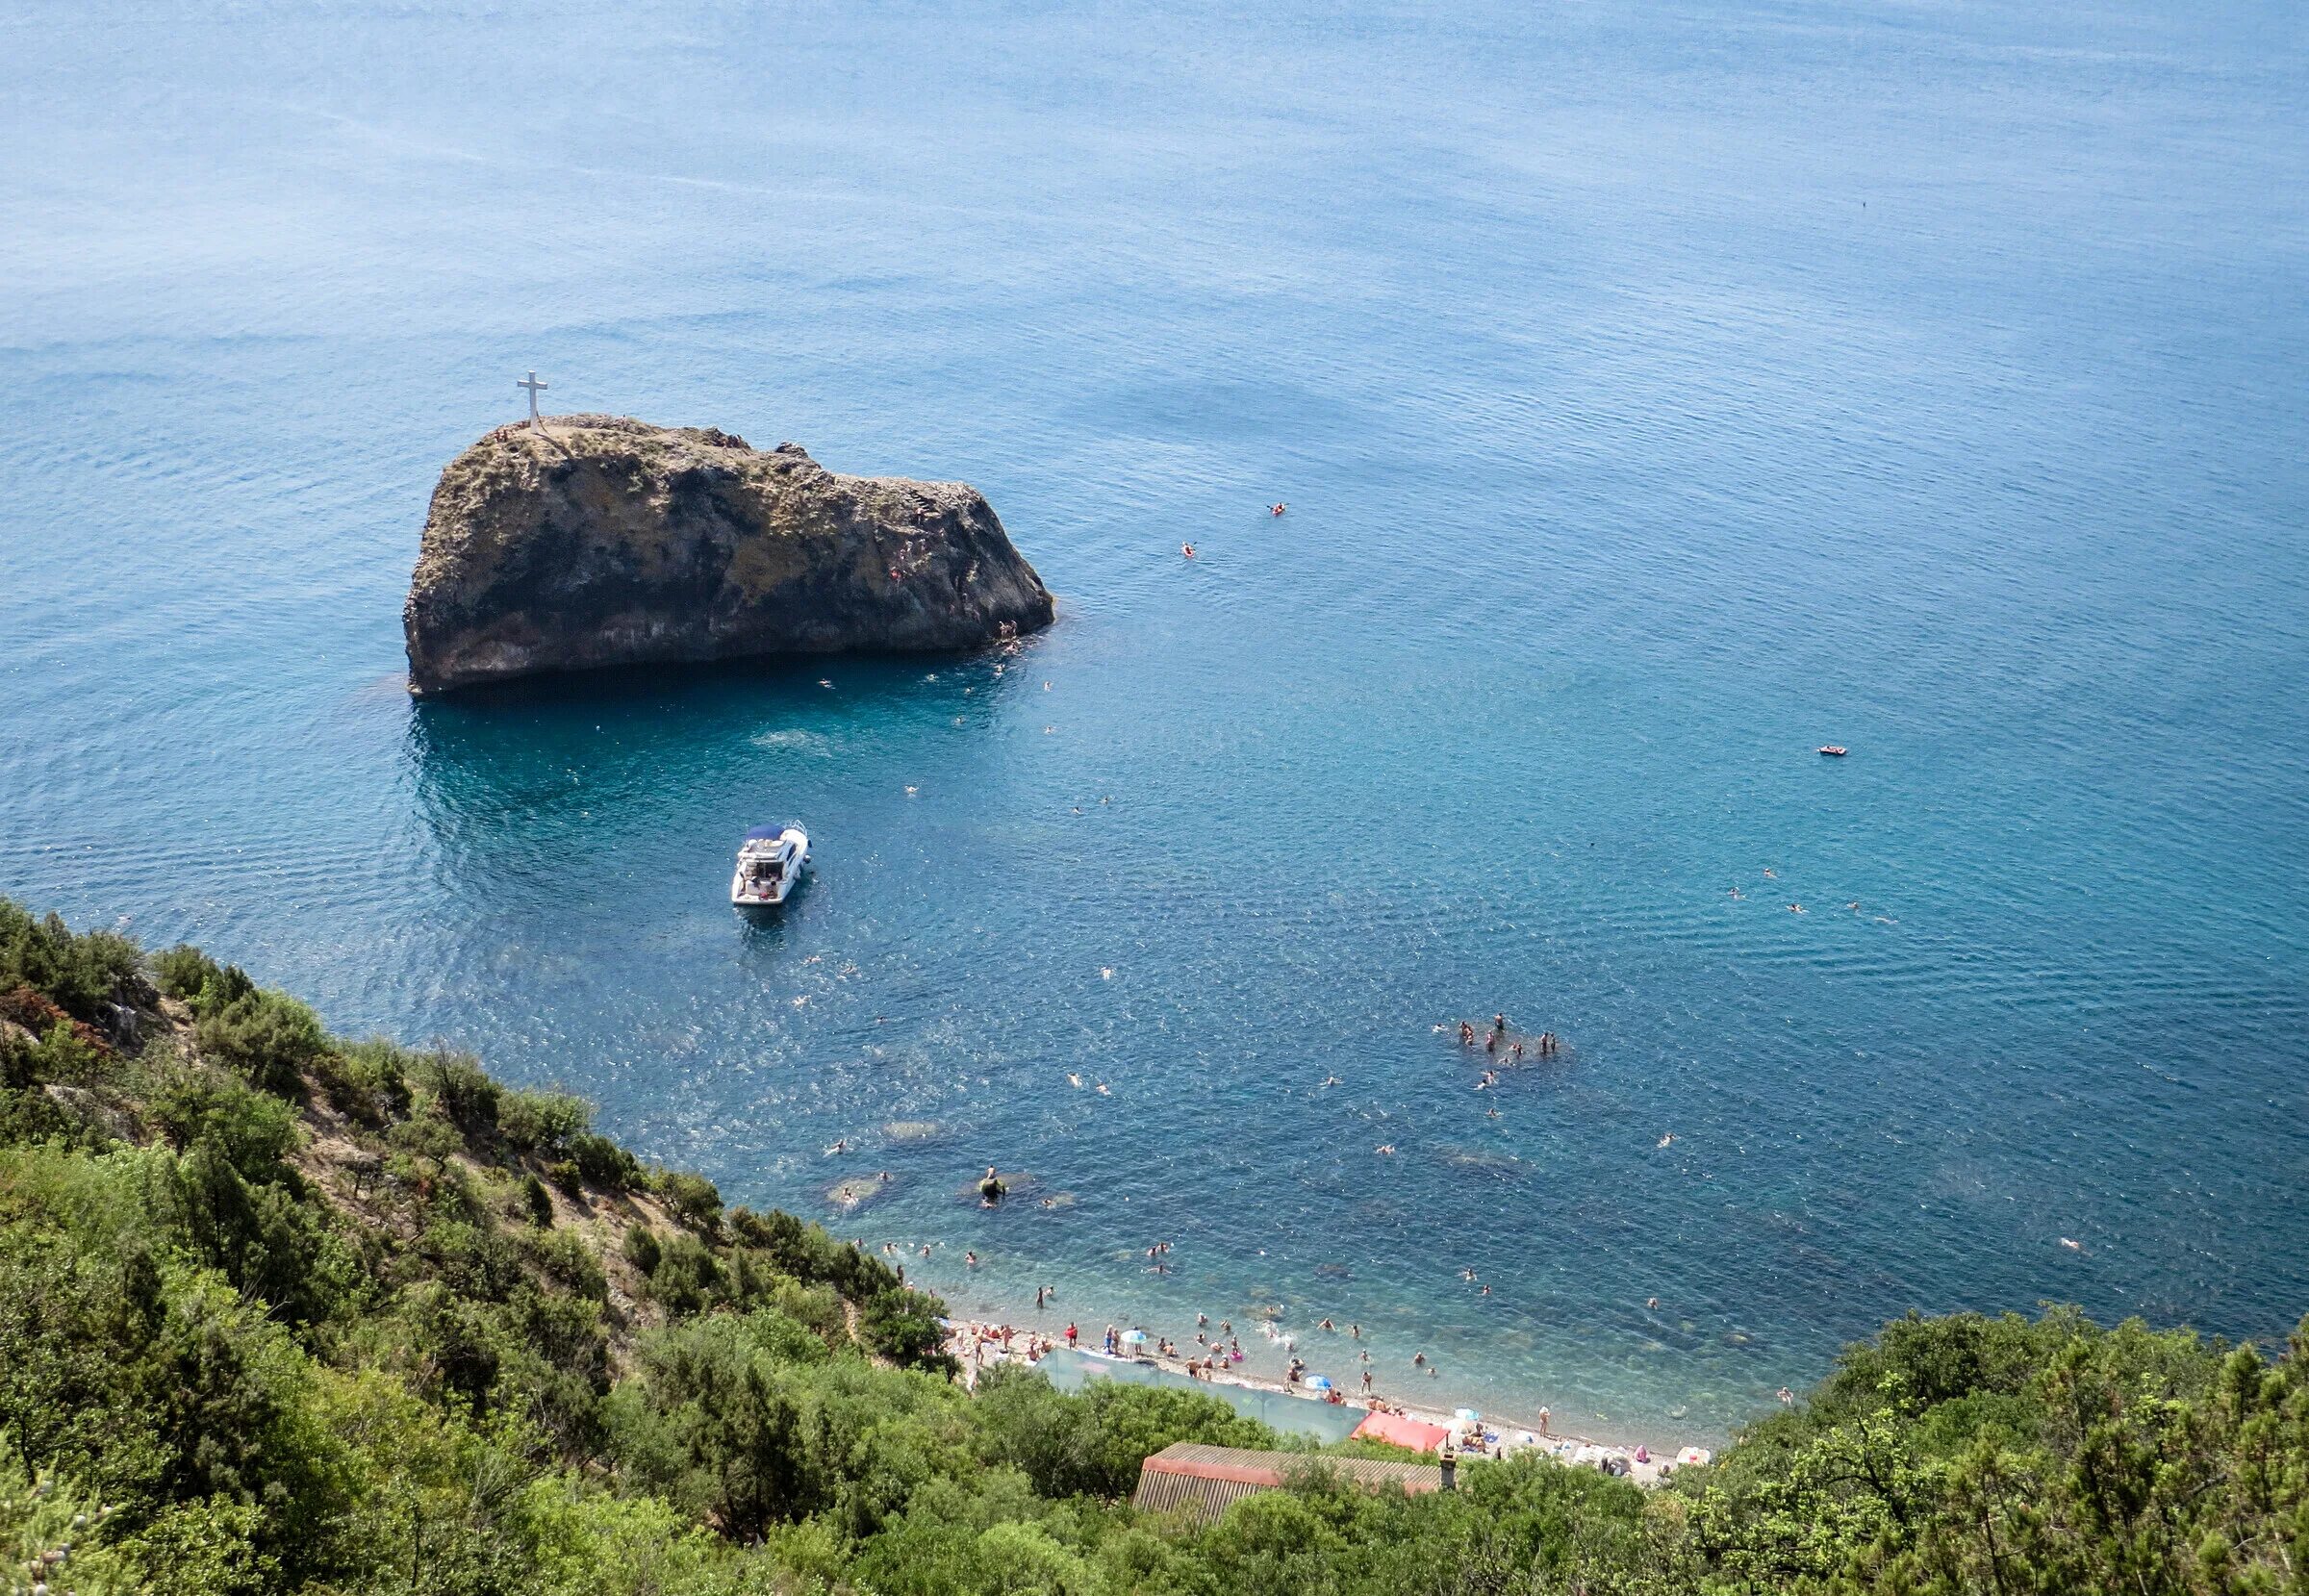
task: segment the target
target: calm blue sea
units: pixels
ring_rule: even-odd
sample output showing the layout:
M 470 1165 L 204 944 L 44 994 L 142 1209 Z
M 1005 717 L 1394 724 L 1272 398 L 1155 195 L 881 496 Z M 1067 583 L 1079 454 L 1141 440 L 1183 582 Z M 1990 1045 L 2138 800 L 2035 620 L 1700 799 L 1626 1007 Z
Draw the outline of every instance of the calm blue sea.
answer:
M 2235 1335 L 2281 1336 L 2309 1302 L 2309 22 L 2290 4 L 1210 5 L 0 4 L 0 891 L 159 943 L 189 937 L 315 1001 L 335 1026 L 473 1048 L 505 1077 L 578 1090 L 638 1149 L 909 1255 L 960 1306 L 1112 1323 L 1187 1337 L 1199 1307 L 1247 1332 L 1262 1306 L 1351 1381 L 1319 1318 L 1361 1326 L 1384 1392 L 1531 1409 L 1607 1433 L 1720 1432 L 1890 1314 L 2068 1301 Z M 520 402 L 533 366 L 555 407 L 799 440 L 829 467 L 974 481 L 1061 599 L 1061 622 L 1017 657 L 811 662 L 584 679 L 420 706 L 404 694 L 399 607 L 437 469 Z M 815 836 L 816 874 L 777 924 L 749 927 L 723 900 L 742 831 L 794 816 Z M 1444 1025 L 1500 1012 L 1566 1045 L 1485 1090 Z M 986 1163 L 1031 1178 L 995 1213 L 966 1195 Z M 888 1195 L 844 1217 L 826 1188 L 884 1169 Z

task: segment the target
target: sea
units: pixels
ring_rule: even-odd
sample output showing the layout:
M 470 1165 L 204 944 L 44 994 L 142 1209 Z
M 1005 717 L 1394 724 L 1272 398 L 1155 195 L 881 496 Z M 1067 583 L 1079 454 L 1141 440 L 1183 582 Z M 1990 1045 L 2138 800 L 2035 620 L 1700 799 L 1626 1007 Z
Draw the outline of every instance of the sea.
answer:
M 615 1137 L 889 1254 L 963 1315 L 1193 1340 L 1200 1311 L 1271 1373 L 1288 1334 L 1314 1370 L 1397 1397 L 1656 1440 L 1727 1434 L 1891 1316 L 2068 1304 L 2276 1346 L 2309 1307 L 2309 24 L 2297 5 L 1902 0 L 764 4 L 0 0 L 0 893 L 162 946 L 187 938 L 311 1001 L 337 1030 L 472 1051 L 508 1081 L 582 1093 Z M 582 675 L 421 702 L 407 694 L 399 613 L 436 473 L 485 430 L 521 416 L 531 369 L 551 412 L 604 411 L 801 443 L 830 469 L 973 482 L 1058 597 L 1058 623 L 1013 654 L 811 659 Z M 814 839 L 811 876 L 780 916 L 749 922 L 725 898 L 744 831 L 796 819 Z M 1495 1016 L 1558 1051 L 1463 1049 Z

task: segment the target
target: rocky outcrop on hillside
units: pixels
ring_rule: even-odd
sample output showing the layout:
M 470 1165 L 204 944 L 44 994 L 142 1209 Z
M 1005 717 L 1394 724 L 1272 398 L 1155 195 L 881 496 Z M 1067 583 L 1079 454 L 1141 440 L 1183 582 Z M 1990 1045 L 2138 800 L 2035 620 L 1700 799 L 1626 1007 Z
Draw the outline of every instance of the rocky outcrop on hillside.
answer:
M 764 451 L 715 428 L 663 428 L 627 418 L 580 414 L 497 428 L 449 464 L 436 487 L 404 615 L 412 691 L 429 693 L 541 672 L 780 653 L 952 650 L 1036 630 L 1053 619 L 1053 599 L 982 495 L 965 484 L 849 476 L 826 470 L 792 443 Z

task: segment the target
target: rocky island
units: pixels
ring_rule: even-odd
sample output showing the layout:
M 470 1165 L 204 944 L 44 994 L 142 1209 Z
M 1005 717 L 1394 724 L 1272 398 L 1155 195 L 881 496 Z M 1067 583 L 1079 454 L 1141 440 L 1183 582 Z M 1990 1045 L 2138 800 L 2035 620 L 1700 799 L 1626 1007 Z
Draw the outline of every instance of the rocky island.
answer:
M 547 671 L 768 654 L 957 649 L 1042 628 L 1053 619 L 1053 599 L 1035 571 L 1016 550 L 987 500 L 971 486 L 828 472 L 793 443 L 763 451 L 718 428 L 665 428 L 620 416 L 571 415 L 498 427 L 449 463 L 435 490 L 404 614 L 411 691 L 423 694 Z

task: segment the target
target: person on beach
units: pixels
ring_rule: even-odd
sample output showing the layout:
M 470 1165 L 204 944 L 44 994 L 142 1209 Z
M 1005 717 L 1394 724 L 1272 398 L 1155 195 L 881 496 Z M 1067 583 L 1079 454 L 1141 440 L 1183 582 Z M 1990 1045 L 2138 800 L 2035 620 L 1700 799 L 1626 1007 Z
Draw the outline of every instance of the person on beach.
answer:
M 1071 1321 L 1064 1330 L 1064 1334 L 1067 1345 L 1070 1350 L 1077 1347 L 1078 1336 L 1078 1325 Z
M 1538 1410 L 1536 1415 L 1538 1431 L 1543 1436 L 1548 1434 L 1552 1415 L 1548 1406 L 1542 1406 Z
M 1373 1372 L 1367 1368 L 1361 1372 L 1360 1389 L 1365 1394 L 1369 1394 L 1373 1388 Z

